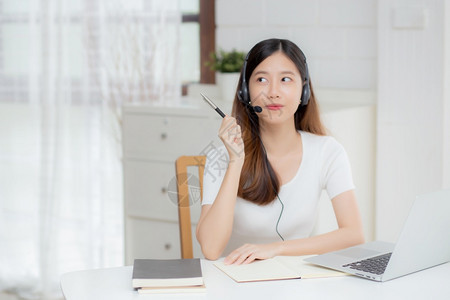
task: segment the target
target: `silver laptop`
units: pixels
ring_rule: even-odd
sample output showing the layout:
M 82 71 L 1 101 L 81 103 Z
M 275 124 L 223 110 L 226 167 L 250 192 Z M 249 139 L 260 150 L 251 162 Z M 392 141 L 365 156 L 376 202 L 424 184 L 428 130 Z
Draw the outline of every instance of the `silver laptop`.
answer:
M 450 261 L 450 190 L 443 190 L 435 192 L 417 196 L 396 244 L 378 241 L 371 242 L 337 251 L 311 257 L 304 260 L 311 263 L 377 281 L 385 281 L 441 264 Z

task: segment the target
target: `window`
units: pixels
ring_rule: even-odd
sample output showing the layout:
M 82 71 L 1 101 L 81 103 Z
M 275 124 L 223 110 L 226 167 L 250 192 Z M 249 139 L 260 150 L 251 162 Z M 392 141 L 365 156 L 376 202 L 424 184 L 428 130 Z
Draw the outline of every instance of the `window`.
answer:
M 208 68 L 205 64 L 209 59 L 210 53 L 215 51 L 215 11 L 214 0 L 184 0 L 179 2 L 182 13 L 181 39 L 182 73 L 183 95 L 186 94 L 188 84 L 193 82 L 208 83 L 215 83 L 215 73 Z
M 138 65 L 144 67 L 143 61 L 149 53 L 146 44 L 141 42 L 147 37 L 143 27 L 149 20 L 148 12 L 152 10 L 152 4 L 144 0 L 127 2 L 126 1 L 100 2 L 85 0 L 69 1 L 61 1 L 56 13 L 62 17 L 54 18 L 55 24 L 50 24 L 62 32 L 61 45 L 65 49 L 57 49 L 62 53 L 61 62 L 64 67 L 66 79 L 71 85 L 70 91 L 75 99 L 80 99 L 84 94 L 86 89 L 93 93 L 98 88 L 100 80 L 95 79 L 100 76 L 98 72 L 86 74 L 83 70 L 83 66 L 89 63 L 94 64 L 93 68 L 100 62 L 104 62 L 116 52 L 126 51 L 134 45 L 125 44 L 122 49 L 114 48 L 115 52 L 103 52 L 98 49 L 99 42 L 108 42 L 109 40 L 99 39 L 99 35 L 105 32 L 105 26 L 112 27 L 107 36 L 122 38 L 124 32 L 128 29 L 133 31 L 136 35 L 139 46 L 143 49 Z M 4 99 L 29 99 L 30 87 L 41 82 L 29 82 L 30 73 L 41 73 L 43 64 L 32 63 L 30 60 L 41 56 L 39 40 L 45 35 L 37 26 L 30 27 L 30 24 L 37 24 L 42 21 L 39 16 L 40 10 L 32 5 L 30 0 L 17 1 L 13 0 L 3 1 L 0 10 L 0 83 L 0 96 Z M 211 52 L 215 51 L 215 35 L 214 0 L 178 0 L 178 2 L 161 1 L 166 5 L 178 6 L 182 12 L 182 25 L 179 32 L 181 37 L 181 47 L 180 51 L 182 68 L 181 77 L 177 84 L 183 84 L 185 92 L 188 84 L 192 82 L 209 83 L 215 83 L 215 73 L 205 66 Z M 89 13 L 98 13 L 100 5 L 111 14 L 100 29 L 98 22 L 90 22 Z M 144 82 L 151 82 L 144 69 Z M 130 62 L 122 59 L 123 67 Z M 115 12 L 118 6 L 123 14 Z M 138 91 L 137 87 L 129 90 Z M 85 47 L 92 50 L 83 51 Z M 141 97 L 149 97 L 146 93 Z M 87 30 L 84 24 L 89 25 Z
M 182 78 L 181 78 L 183 85 L 192 82 L 200 82 L 200 34 L 199 13 L 200 11 L 199 0 L 192 0 L 188 1 L 180 1 L 180 7 L 182 14 L 182 22 L 180 30 L 181 48 Z

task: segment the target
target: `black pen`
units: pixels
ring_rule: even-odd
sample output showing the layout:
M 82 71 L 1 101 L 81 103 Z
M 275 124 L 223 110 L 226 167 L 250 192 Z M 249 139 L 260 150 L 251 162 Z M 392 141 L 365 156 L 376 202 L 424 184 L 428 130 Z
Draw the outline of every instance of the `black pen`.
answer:
M 225 116 L 225 115 L 211 100 L 206 96 L 201 93 L 200 93 L 203 98 L 223 119 Z

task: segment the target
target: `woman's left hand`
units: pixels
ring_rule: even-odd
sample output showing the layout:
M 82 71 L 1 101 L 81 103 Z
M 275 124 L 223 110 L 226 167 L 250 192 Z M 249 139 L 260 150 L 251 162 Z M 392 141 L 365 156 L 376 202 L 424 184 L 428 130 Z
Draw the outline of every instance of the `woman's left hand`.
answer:
M 272 243 L 270 244 L 246 244 L 237 249 L 232 252 L 225 258 L 224 263 L 227 264 L 247 264 L 252 262 L 258 259 L 267 259 L 279 255 L 279 251 L 280 245 L 279 243 Z

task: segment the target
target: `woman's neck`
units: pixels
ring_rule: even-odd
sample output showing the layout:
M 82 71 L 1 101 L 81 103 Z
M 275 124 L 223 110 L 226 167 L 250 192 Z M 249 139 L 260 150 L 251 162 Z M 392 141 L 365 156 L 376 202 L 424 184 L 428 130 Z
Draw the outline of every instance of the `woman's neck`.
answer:
M 298 151 L 298 144 L 301 140 L 300 136 L 293 123 L 285 123 L 280 125 L 260 126 L 260 133 L 262 141 L 267 152 L 272 156 L 281 156 L 286 154 L 292 151 Z

